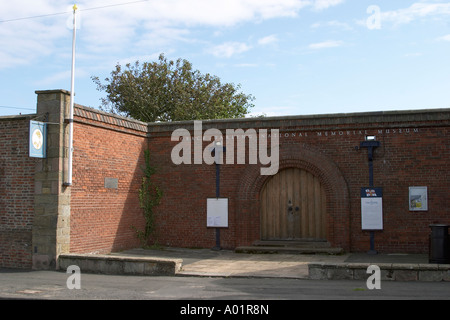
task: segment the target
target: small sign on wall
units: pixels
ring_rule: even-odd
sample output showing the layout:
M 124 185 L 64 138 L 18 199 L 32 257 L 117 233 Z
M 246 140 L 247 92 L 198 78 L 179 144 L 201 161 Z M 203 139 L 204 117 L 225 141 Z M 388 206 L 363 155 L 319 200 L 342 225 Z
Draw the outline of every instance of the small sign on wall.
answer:
M 428 202 L 427 191 L 427 187 L 409 187 L 409 210 L 412 211 L 428 211 Z
M 104 181 L 104 187 L 107 189 L 118 189 L 118 178 L 105 178 Z
M 382 198 L 382 188 L 367 187 L 365 188 L 361 188 L 361 206 L 362 218 L 361 216 L 362 224 L 362 230 L 383 230 L 383 221 Z
M 29 156 L 37 158 L 46 158 L 46 153 L 47 131 L 47 124 L 42 122 L 34 121 L 30 121 L 29 130 Z
M 228 228 L 228 198 L 207 198 L 207 227 Z

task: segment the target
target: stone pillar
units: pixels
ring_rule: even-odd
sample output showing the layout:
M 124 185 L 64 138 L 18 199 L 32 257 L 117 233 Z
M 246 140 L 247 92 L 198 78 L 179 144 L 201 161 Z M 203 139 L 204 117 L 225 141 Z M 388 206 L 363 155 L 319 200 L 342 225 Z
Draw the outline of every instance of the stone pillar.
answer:
M 35 213 L 32 233 L 33 269 L 54 269 L 58 267 L 57 262 L 58 256 L 63 253 L 70 253 L 70 187 L 63 186 L 65 173 L 69 130 L 64 120 L 68 118 L 70 103 L 70 92 L 63 90 L 50 90 L 48 91 L 36 91 L 37 96 L 37 116 L 39 121 L 47 122 L 47 158 L 39 160 L 36 165 L 35 178 Z

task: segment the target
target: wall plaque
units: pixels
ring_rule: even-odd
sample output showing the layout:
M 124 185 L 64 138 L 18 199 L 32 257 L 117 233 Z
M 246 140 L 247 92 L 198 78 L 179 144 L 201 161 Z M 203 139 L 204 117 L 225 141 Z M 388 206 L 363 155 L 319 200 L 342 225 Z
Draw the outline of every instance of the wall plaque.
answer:
M 118 179 L 116 178 L 105 178 L 104 185 L 105 188 L 110 189 L 118 189 Z

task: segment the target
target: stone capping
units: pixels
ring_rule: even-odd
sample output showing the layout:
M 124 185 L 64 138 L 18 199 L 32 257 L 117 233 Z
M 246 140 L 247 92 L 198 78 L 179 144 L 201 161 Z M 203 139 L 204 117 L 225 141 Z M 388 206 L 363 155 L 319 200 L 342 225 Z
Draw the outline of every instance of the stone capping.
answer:
M 39 95 L 40 94 L 63 94 L 71 96 L 70 95 L 70 91 L 63 89 L 52 89 L 48 90 L 36 90 L 35 93 Z
M 441 109 L 416 110 L 349 113 L 288 116 L 274 117 L 248 118 L 210 120 L 202 120 L 202 129 L 206 130 L 211 128 L 224 129 L 253 128 L 281 128 L 316 127 L 322 130 L 327 127 L 330 129 L 338 126 L 355 127 L 360 127 L 364 125 L 375 128 L 392 125 L 392 127 L 402 127 L 402 122 L 409 126 L 411 122 L 435 122 L 431 125 L 436 126 L 436 122 L 444 122 L 444 125 L 449 125 L 450 115 L 450 108 Z M 148 123 L 148 130 L 150 134 L 159 134 L 173 131 L 179 127 L 193 131 L 193 121 L 176 121 L 168 123 Z
M 445 109 L 432 109 L 397 111 L 365 112 L 357 113 L 345 113 L 270 117 L 242 118 L 234 119 L 202 120 L 202 129 L 206 130 L 211 128 L 226 129 L 251 128 L 281 128 L 316 127 L 322 130 L 329 129 L 334 129 L 338 126 L 350 126 L 359 127 L 364 124 L 369 126 L 378 125 L 376 127 L 392 125 L 400 128 L 404 122 L 407 126 L 411 122 L 443 122 L 447 126 L 450 119 L 450 108 Z M 147 123 L 133 119 L 102 111 L 93 108 L 75 104 L 74 109 L 74 116 L 79 118 L 78 122 L 85 122 L 81 119 L 85 119 L 120 128 L 137 131 L 146 134 L 154 134 L 171 133 L 178 128 L 184 128 L 189 130 L 193 130 L 193 121 L 156 122 L 152 123 Z M 70 92 L 63 90 L 51 90 L 47 91 L 36 91 L 37 94 L 42 93 L 57 93 L 70 94 Z M 22 115 L 17 117 L 27 117 Z
M 121 128 L 131 130 L 142 132 L 145 134 L 147 133 L 147 123 L 110 113 L 101 111 L 90 107 L 80 105 L 75 103 L 74 106 L 74 121 L 77 122 L 87 123 L 91 125 L 98 125 L 103 126 L 103 124 L 105 128 L 117 127 L 120 131 Z M 62 89 L 57 89 L 55 90 L 38 90 L 34 92 L 38 95 L 62 94 L 70 97 L 70 91 Z M 90 120 L 100 123 L 96 124 L 86 121 L 81 120 L 84 119 Z M 76 119 L 77 116 L 80 119 Z
M 183 259 L 171 259 L 140 257 L 130 257 L 90 254 L 60 254 L 58 260 L 59 269 L 65 271 L 69 266 L 74 265 L 78 266 L 81 272 L 91 273 L 108 274 L 138 275 L 159 276 L 172 276 L 181 270 Z
M 409 264 L 387 263 L 312 263 L 308 265 L 310 280 L 366 280 L 371 275 L 367 273 L 367 268 L 371 265 L 375 265 L 379 267 L 381 271 L 381 281 L 422 281 L 426 282 L 435 281 L 450 281 L 450 264 Z
M 348 126 L 361 127 L 361 125 L 371 126 L 375 123 L 378 127 L 383 126 L 393 125 L 393 127 L 401 127 L 401 123 L 407 124 L 411 122 L 435 122 L 431 125 L 437 126 L 436 122 L 445 122 L 441 125 L 447 126 L 450 119 L 450 108 L 432 109 L 388 111 L 349 113 L 283 116 L 277 117 L 261 117 L 230 119 L 208 120 L 202 120 L 203 131 L 211 128 L 226 129 L 251 128 L 279 128 L 312 127 L 317 126 L 322 130 L 334 128 L 338 126 Z M 178 128 L 184 128 L 189 130 L 193 130 L 193 121 L 183 121 L 146 123 L 130 118 L 120 116 L 77 104 L 74 105 L 74 116 L 84 119 L 90 120 L 105 124 L 136 131 L 146 134 L 158 134 L 172 132 Z M 61 94 L 70 95 L 70 91 L 60 89 L 56 90 L 35 91 L 36 94 Z
M 147 134 L 147 123 L 132 119 L 105 112 L 88 107 L 82 106 L 75 103 L 74 110 L 74 117 L 78 117 L 99 122 L 123 128 L 142 132 Z
M 0 121 L 9 121 L 26 120 L 32 120 L 38 116 L 35 114 L 26 114 L 24 115 L 14 115 L 0 116 Z

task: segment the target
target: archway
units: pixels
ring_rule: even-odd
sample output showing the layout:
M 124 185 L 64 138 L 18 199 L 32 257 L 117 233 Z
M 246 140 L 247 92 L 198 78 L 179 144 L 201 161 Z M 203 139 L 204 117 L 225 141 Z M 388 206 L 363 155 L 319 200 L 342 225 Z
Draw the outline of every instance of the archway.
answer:
M 279 172 L 291 168 L 297 168 L 311 173 L 320 183 L 325 193 L 325 202 L 326 214 L 325 223 L 327 240 L 334 246 L 340 247 L 346 250 L 350 250 L 350 202 L 348 186 L 341 172 L 335 163 L 321 152 L 306 144 L 280 144 L 280 153 Z M 240 180 L 237 193 L 239 197 L 236 202 L 236 246 L 249 245 L 261 239 L 261 192 L 268 181 L 274 177 L 260 175 L 260 166 L 254 164 L 246 169 Z

